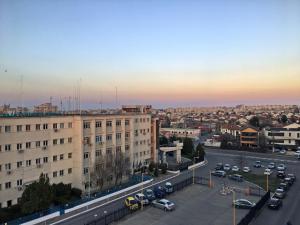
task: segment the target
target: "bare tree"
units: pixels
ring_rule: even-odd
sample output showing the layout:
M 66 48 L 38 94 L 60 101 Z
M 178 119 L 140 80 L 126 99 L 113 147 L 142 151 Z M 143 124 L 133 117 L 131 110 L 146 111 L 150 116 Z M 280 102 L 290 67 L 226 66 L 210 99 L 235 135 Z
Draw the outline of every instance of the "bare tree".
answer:
M 130 170 L 130 159 L 127 157 L 126 157 L 125 153 L 124 153 L 120 151 L 115 154 L 114 167 L 115 185 L 119 184 L 117 183 L 121 184 L 124 176 L 128 174 Z
M 91 174 L 91 179 L 93 186 L 98 188 L 98 189 L 102 190 L 103 187 L 107 179 L 107 175 L 108 175 L 106 168 L 105 161 L 105 157 L 102 155 L 98 156 L 97 156 L 93 169 L 92 173 Z

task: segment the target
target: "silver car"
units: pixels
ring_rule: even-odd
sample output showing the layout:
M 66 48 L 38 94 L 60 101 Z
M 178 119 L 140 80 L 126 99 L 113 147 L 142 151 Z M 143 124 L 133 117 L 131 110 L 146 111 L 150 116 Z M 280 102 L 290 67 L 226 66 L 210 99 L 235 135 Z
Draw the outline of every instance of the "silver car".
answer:
M 171 211 L 175 209 L 175 204 L 166 199 L 162 199 L 158 200 L 155 200 L 152 202 L 153 206 L 164 210 L 165 211 Z

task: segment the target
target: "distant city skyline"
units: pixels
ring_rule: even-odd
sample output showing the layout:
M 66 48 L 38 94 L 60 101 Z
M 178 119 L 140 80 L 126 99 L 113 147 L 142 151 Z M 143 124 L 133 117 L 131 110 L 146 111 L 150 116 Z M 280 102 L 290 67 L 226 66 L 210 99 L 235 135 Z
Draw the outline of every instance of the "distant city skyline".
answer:
M 54 104 L 59 104 L 61 97 L 64 101 L 74 94 L 74 88 L 81 78 L 81 100 L 83 108 L 98 108 L 102 101 L 102 108 L 113 108 L 117 105 L 128 104 L 151 104 L 156 108 L 191 106 L 233 106 L 239 104 L 300 104 L 300 1 L 292 0 L 283 1 L 275 0 L 245 2 L 236 0 L 230 1 L 69 1 L 30 1 L 0 0 L 0 104 L 9 103 L 16 105 L 32 106 L 46 102 L 53 96 Z M 118 100 L 116 104 L 115 90 L 117 86 L 118 92 Z M 20 84 L 23 75 L 23 85 Z

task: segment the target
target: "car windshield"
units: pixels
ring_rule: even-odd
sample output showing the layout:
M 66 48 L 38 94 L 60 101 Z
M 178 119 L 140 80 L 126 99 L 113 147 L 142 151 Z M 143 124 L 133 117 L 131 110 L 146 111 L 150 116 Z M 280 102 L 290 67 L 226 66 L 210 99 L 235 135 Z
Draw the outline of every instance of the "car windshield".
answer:
M 130 200 L 129 203 L 132 204 L 136 204 L 138 202 L 135 200 Z
M 279 193 L 283 193 L 283 190 L 281 189 L 277 189 L 276 192 Z
M 270 202 L 271 204 L 275 204 L 279 201 L 276 199 L 271 199 Z

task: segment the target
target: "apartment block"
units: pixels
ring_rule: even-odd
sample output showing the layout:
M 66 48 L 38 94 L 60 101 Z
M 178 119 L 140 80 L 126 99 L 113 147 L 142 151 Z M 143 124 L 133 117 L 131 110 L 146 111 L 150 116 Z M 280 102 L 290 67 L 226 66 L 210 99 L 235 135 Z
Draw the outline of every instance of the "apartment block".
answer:
M 14 117 L 0 117 L 0 207 L 6 207 L 17 203 L 25 187 L 38 179 L 41 173 L 46 174 L 49 178 L 51 183 L 57 183 L 62 182 L 68 184 L 87 192 L 89 188 L 89 174 L 92 170 L 97 157 L 122 151 L 130 163 L 132 170 L 136 167 L 143 165 L 147 165 L 151 160 L 156 160 L 157 154 L 157 119 L 153 119 L 150 114 L 142 113 L 124 113 L 113 115 L 66 115 Z

